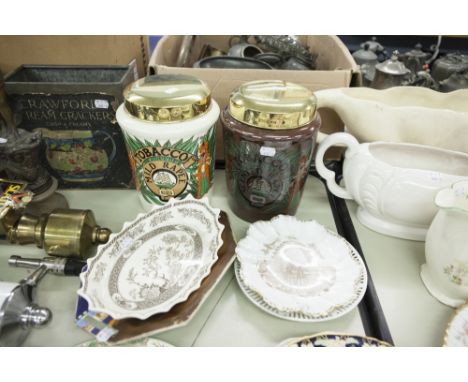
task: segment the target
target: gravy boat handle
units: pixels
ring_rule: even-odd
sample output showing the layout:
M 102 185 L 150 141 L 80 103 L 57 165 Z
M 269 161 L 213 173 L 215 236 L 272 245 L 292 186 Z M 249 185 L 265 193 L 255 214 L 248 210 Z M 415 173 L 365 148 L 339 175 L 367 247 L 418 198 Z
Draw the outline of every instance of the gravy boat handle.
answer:
M 347 146 L 347 151 L 357 149 L 359 148 L 359 142 L 352 135 L 345 133 L 335 133 L 325 138 L 319 145 L 315 159 L 315 165 L 318 172 L 326 181 L 327 186 L 332 193 L 337 196 L 344 199 L 354 199 L 347 189 L 338 185 L 335 180 L 335 172 L 328 169 L 324 163 L 324 156 L 329 147 L 337 145 L 343 145 Z

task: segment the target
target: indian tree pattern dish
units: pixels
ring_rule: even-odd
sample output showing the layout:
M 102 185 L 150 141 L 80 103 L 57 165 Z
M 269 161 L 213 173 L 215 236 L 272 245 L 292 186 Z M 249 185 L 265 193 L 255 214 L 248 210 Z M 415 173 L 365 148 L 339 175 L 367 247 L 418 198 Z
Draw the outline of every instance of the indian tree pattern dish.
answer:
M 344 239 L 314 221 L 300 221 L 290 216 L 280 215 L 269 221 L 260 221 L 251 225 L 245 238 L 239 241 L 236 252 L 240 265 L 239 276 L 248 288 L 257 293 L 268 306 L 282 313 L 287 312 L 293 317 L 298 313 L 308 317 L 307 321 L 325 321 L 339 317 L 351 311 L 361 300 L 365 292 L 367 284 L 367 274 L 364 263 L 355 249 Z
M 169 311 L 174 305 L 187 299 L 190 294 L 200 286 L 201 282 L 209 273 L 217 258 L 217 252 L 222 244 L 221 235 L 224 227 L 218 221 L 220 211 L 210 207 L 206 199 L 195 200 L 191 199 L 180 200 L 172 199 L 166 206 L 153 208 L 150 212 L 138 215 L 134 221 L 125 224 L 121 232 L 112 236 L 107 244 L 100 246 L 96 256 L 88 260 L 88 270 L 80 275 L 83 287 L 77 292 L 88 301 L 90 310 L 107 313 L 115 319 L 134 318 L 145 319 L 152 315 Z
M 322 332 L 314 335 L 288 339 L 282 342 L 279 346 L 284 347 L 391 347 L 392 345 L 388 343 L 372 337 L 328 332 Z
M 459 307 L 455 312 L 450 321 L 447 327 L 445 334 L 444 342 L 444 346 L 451 347 L 468 347 L 468 302 Z

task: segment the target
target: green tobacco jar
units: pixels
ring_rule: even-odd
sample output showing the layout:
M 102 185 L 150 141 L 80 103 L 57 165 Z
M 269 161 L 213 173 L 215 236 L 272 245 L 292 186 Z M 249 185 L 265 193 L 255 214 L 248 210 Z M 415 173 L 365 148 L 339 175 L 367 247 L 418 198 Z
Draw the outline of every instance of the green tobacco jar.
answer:
M 155 205 L 164 205 L 172 198 L 183 199 L 190 195 L 198 199 L 208 195 L 213 182 L 215 155 L 215 127 L 220 111 L 216 101 L 211 98 L 211 92 L 206 83 L 192 76 L 165 74 L 145 77 L 128 86 L 124 93 L 125 101 L 117 110 L 116 117 L 124 135 L 137 189 L 144 208 L 148 210 Z
M 297 210 L 308 174 L 308 170 L 312 157 L 317 135 L 321 122 L 319 114 L 316 109 L 316 99 L 312 91 L 302 86 L 282 81 L 255 81 L 244 84 L 232 92 L 229 104 L 222 113 L 222 117 L 225 151 L 226 177 L 229 194 L 228 198 L 230 207 L 235 214 L 247 221 L 267 220 L 279 214 L 294 215 Z

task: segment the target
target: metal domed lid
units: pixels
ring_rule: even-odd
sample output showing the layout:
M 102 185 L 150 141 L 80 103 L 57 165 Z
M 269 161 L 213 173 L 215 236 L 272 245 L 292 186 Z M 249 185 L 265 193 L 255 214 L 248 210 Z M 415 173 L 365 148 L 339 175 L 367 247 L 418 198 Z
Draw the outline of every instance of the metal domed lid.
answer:
M 129 85 L 124 91 L 125 105 L 127 111 L 132 115 L 140 119 L 164 123 L 169 122 L 181 121 L 194 118 L 207 112 L 211 103 L 211 92 L 206 83 L 194 77 L 186 75 L 173 75 L 166 74 L 145 77 Z
M 260 128 L 276 130 L 283 129 L 291 129 L 303 126 L 311 122 L 315 119 L 317 104 L 316 97 L 312 91 L 302 86 L 293 83 L 277 80 L 269 81 L 254 81 L 246 83 L 242 85 L 231 93 L 229 107 L 229 112 L 233 118 L 248 125 Z
M 375 66 L 377 70 L 381 71 L 381 72 L 393 75 L 405 75 L 409 73 L 410 73 L 410 71 L 402 62 L 398 60 L 398 51 L 394 51 L 390 59 L 387 60 Z
M 372 51 L 370 49 L 369 44 L 364 44 L 363 48 L 356 51 L 352 54 L 353 58 L 357 61 L 355 62 L 360 65 L 366 63 L 373 62 L 377 62 L 378 58 L 376 54 Z
M 422 45 L 418 43 L 415 46 L 413 49 L 405 53 L 405 56 L 407 56 L 425 59 L 429 55 L 422 50 Z
M 378 52 L 382 52 L 384 51 L 384 47 L 378 42 L 376 37 L 374 35 L 371 39 L 361 44 L 361 46 L 363 49 L 366 44 L 369 46 L 369 50 L 376 53 Z

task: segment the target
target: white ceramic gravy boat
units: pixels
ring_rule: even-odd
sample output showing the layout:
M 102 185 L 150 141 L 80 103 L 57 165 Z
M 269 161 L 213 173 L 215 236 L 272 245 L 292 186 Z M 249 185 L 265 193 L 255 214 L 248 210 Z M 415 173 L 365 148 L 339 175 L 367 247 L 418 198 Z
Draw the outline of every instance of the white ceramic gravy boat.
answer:
M 405 86 L 381 90 L 366 88 L 343 88 L 322 90 L 315 92 L 319 108 L 331 108 L 337 113 L 346 126 L 346 131 L 356 137 L 359 142 L 383 141 L 413 143 L 431 146 L 468 153 L 468 89 L 459 90 L 448 93 L 443 93 L 420 87 L 409 87 Z M 325 138 L 327 134 L 319 134 L 319 143 Z
M 360 222 L 372 230 L 392 236 L 409 239 L 424 241 L 427 230 L 437 212 L 437 208 L 433 203 L 436 193 L 441 189 L 461 180 L 468 180 L 468 154 L 461 153 L 432 147 L 412 144 L 379 142 L 360 144 L 352 135 L 345 133 L 337 133 L 329 136 L 318 147 L 315 162 L 318 172 L 326 180 L 329 190 L 338 197 L 355 200 L 359 206 L 357 215 Z M 343 176 L 346 187 L 339 186 L 335 181 L 335 173 L 325 167 L 323 158 L 327 149 L 336 144 L 347 145 L 343 167 Z

